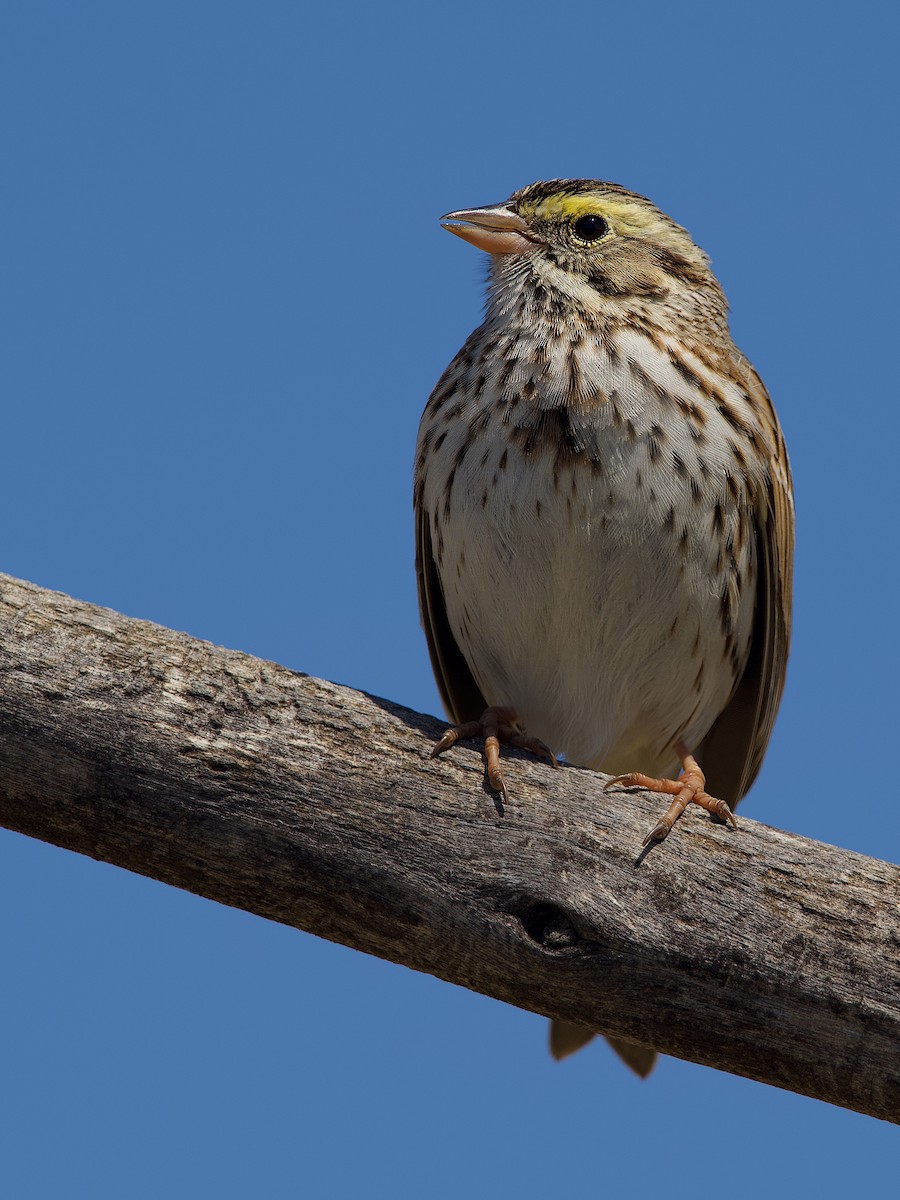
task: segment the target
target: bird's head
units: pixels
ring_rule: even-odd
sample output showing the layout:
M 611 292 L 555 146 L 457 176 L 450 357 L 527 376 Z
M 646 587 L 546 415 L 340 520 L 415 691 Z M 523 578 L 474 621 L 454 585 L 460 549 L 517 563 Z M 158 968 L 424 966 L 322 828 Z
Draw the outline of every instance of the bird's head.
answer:
M 505 279 L 521 278 L 523 270 L 552 291 L 566 295 L 588 309 L 602 304 L 601 297 L 623 299 L 631 297 L 667 298 L 669 303 L 691 293 L 705 293 L 706 304 L 725 305 L 705 252 L 695 245 L 688 233 L 644 197 L 608 182 L 579 179 L 537 182 L 518 191 L 502 204 L 451 212 L 440 219 L 444 228 L 494 256 L 494 280 L 502 289 Z

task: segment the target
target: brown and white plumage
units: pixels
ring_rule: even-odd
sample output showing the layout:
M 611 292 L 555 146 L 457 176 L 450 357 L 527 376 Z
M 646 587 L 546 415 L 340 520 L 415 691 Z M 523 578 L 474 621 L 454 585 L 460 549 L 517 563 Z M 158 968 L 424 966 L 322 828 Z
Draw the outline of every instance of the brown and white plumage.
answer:
M 447 369 L 428 401 L 420 426 L 415 481 L 417 568 L 421 612 L 437 683 L 452 722 L 476 722 L 487 707 L 511 710 L 518 728 L 578 764 L 606 772 L 672 776 L 698 759 L 709 791 L 732 808 L 749 789 L 761 765 L 783 689 L 790 628 L 793 515 L 789 463 L 777 417 L 761 380 L 730 340 L 725 299 L 704 255 L 684 231 L 644 198 L 599 180 L 535 183 L 499 206 L 450 214 L 445 227 L 492 253 L 486 317 Z

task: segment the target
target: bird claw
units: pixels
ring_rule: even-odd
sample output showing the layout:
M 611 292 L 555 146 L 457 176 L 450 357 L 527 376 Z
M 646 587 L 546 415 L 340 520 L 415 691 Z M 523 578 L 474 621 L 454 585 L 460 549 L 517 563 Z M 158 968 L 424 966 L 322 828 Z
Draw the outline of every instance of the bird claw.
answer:
M 449 727 L 431 750 L 430 757 L 435 758 L 445 750 L 450 748 L 459 740 L 478 736 L 481 731 L 481 721 L 476 721 Z
M 654 827 L 642 842 L 642 848 L 648 847 L 651 843 L 663 841 L 668 835 L 672 826 L 667 824 L 665 820 L 660 819 Z
M 635 772 L 631 772 L 614 777 L 607 782 L 603 789 L 605 793 L 616 787 L 628 788 L 632 787 L 655 792 L 676 795 L 683 791 L 684 785 L 682 780 L 659 779 Z
M 490 785 L 500 796 L 504 803 L 508 803 L 508 794 L 500 763 L 500 743 L 548 758 L 553 767 L 559 766 L 556 757 L 541 740 L 522 733 L 515 726 L 516 717 L 512 709 L 489 706 L 482 715 L 480 719 L 449 727 L 431 750 L 432 759 L 461 740 L 480 737 L 484 739 L 487 774 Z
M 666 838 L 677 820 L 690 804 L 695 804 L 737 829 L 737 822 L 727 803 L 705 792 L 705 776 L 694 758 L 680 743 L 677 749 L 682 761 L 682 774 L 678 780 L 660 779 L 634 772 L 618 776 L 608 781 L 604 788 L 605 793 L 616 787 L 638 787 L 651 792 L 674 796 L 669 807 L 641 844 L 645 848 L 655 842 L 661 842 Z

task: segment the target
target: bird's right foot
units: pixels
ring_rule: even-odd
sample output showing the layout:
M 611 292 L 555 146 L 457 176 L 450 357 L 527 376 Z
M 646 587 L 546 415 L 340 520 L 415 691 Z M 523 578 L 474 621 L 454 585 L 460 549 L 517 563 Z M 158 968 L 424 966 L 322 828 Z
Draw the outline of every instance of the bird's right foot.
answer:
M 514 710 L 504 707 L 488 707 L 479 719 L 449 727 L 433 748 L 431 754 L 432 759 L 462 739 L 483 738 L 488 778 L 492 788 L 499 793 L 504 802 L 508 802 L 507 790 L 500 764 L 500 744 L 502 743 L 517 749 L 522 749 L 548 759 L 555 768 L 558 764 L 555 756 L 543 742 L 522 732 L 518 726 Z

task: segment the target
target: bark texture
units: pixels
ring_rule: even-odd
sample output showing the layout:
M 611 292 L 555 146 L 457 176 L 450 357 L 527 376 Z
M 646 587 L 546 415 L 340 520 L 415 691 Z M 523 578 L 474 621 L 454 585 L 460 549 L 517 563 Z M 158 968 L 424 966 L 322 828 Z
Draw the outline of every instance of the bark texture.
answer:
M 511 799 L 504 812 L 485 786 L 480 753 L 459 746 L 435 762 L 427 755 L 443 724 L 393 704 L 0 576 L 0 821 L 13 829 L 436 976 L 549 1016 L 560 1017 L 673 1054 L 896 1122 L 900 1121 L 900 868 L 743 820 L 735 833 L 690 810 L 666 842 L 642 856 L 641 840 L 660 812 L 660 801 L 637 792 L 603 794 L 603 776 L 572 768 L 552 769 L 512 753 L 505 760 Z

